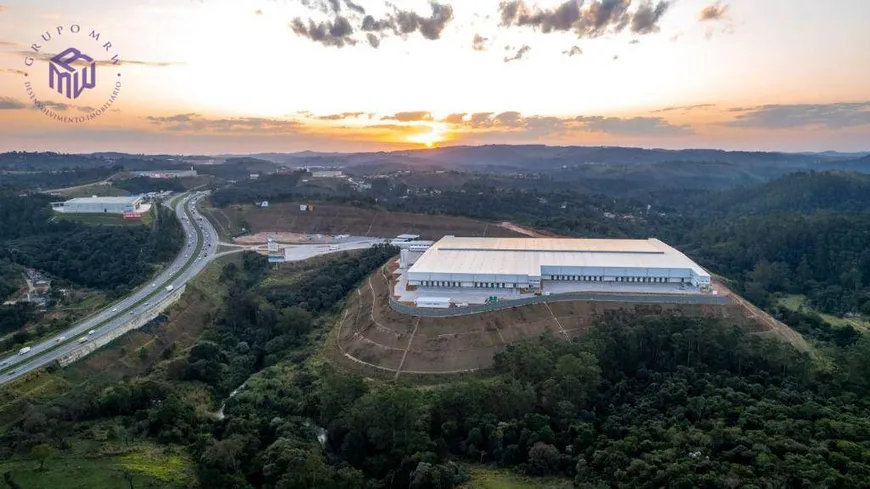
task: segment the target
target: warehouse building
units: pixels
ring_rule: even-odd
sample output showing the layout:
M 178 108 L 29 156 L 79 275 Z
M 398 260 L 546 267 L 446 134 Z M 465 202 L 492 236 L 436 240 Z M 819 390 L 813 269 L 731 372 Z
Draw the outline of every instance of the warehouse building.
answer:
M 198 175 L 197 171 L 192 168 L 189 170 L 161 170 L 139 171 L 132 171 L 131 174 L 134 177 L 144 177 L 156 179 L 167 179 L 189 177 L 194 177 Z
M 143 196 L 115 197 L 100 197 L 92 196 L 94 197 L 74 198 L 64 202 L 55 202 L 51 204 L 53 210 L 63 213 L 100 213 L 113 214 L 136 213 L 146 212 L 150 206 L 143 204 Z
M 404 271 L 402 281 L 408 289 L 446 290 L 499 289 L 506 293 L 529 293 L 546 290 L 558 293 L 581 291 L 608 291 L 698 293 L 708 290 L 711 285 L 710 274 L 683 254 L 657 239 L 636 240 L 539 238 L 474 238 L 446 236 L 431 246 Z

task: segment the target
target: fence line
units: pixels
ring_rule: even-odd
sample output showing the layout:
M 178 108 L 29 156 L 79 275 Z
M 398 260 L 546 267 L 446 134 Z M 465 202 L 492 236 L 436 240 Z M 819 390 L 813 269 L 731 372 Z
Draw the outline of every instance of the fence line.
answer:
M 393 310 L 406 315 L 428 317 L 454 317 L 508 309 L 515 307 L 543 303 L 577 301 L 610 302 L 625 302 L 651 304 L 671 304 L 722 305 L 730 303 L 728 298 L 722 296 L 645 294 L 580 292 L 556 294 L 548 296 L 537 296 L 486 304 L 480 304 L 444 309 L 422 308 L 399 303 L 390 293 L 390 305 Z

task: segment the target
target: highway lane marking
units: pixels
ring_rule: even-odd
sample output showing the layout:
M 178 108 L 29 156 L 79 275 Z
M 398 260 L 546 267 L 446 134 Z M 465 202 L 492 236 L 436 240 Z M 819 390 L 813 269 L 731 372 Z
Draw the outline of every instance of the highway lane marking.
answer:
M 56 336 L 31 347 L 36 349 L 32 355 L 26 355 L 16 362 L 18 355 L 11 355 L 4 360 L 13 362 L 0 368 L 0 373 L 8 374 L 0 379 L 0 385 L 4 385 L 13 380 L 23 377 L 36 369 L 57 360 L 59 356 L 69 353 L 78 347 L 73 343 L 80 338 L 82 333 L 89 329 L 99 329 L 114 321 L 125 318 L 131 310 L 136 308 L 149 299 L 161 294 L 167 283 L 173 282 L 182 277 L 186 278 L 185 283 L 197 274 L 184 276 L 196 265 L 196 258 L 204 248 L 204 231 L 209 231 L 210 223 L 206 224 L 200 222 L 199 226 L 193 223 L 192 228 L 198 239 L 197 247 L 191 257 L 183 263 L 182 268 L 170 276 L 166 281 L 161 277 L 175 266 L 175 261 L 155 279 L 147 281 L 163 281 L 161 287 L 151 291 L 136 301 L 135 296 L 149 289 L 147 283 L 128 297 L 108 306 L 99 313 L 89 318 L 84 319 L 83 322 L 58 335 L 71 337 L 60 343 L 54 343 Z M 187 215 L 191 222 L 195 222 L 192 215 L 191 196 L 182 200 L 175 205 L 176 216 L 181 212 Z M 73 345 L 73 349 L 46 360 L 45 357 L 53 352 L 58 352 L 62 347 Z M 99 318 L 110 308 L 125 308 L 107 319 Z M 96 339 L 112 331 L 128 321 L 123 321 L 118 325 L 91 338 Z M 8 377 L 9 370 L 15 370 L 16 376 Z M 182 257 L 185 250 L 181 250 L 178 255 Z M 132 300 L 134 304 L 126 306 Z M 26 370 L 18 372 L 21 367 Z

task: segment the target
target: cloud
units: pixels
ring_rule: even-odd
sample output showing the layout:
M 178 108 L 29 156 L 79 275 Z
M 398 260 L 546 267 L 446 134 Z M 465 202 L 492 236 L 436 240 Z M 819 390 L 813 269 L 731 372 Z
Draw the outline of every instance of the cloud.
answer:
M 390 31 L 397 35 L 405 36 L 419 31 L 422 36 L 429 40 L 437 40 L 446 26 L 453 20 L 453 8 L 448 4 L 441 4 L 434 2 L 430 2 L 431 14 L 427 17 L 423 17 L 415 12 L 396 9 L 393 13 L 382 19 L 375 19 L 371 14 L 364 17 L 361 30 L 372 32 L 381 32 Z
M 613 60 L 615 61 L 619 59 L 619 55 L 614 55 L 612 59 Z
M 699 16 L 699 21 L 703 22 L 708 21 L 716 21 L 726 19 L 726 13 L 729 7 L 728 5 L 722 5 L 720 0 L 717 2 L 702 9 Z
M 453 7 L 448 4 L 441 4 L 433 1 L 429 3 L 431 12 L 427 17 L 410 10 L 402 10 L 391 4 L 387 4 L 391 11 L 382 18 L 378 19 L 371 15 L 365 15 L 365 8 L 347 0 L 306 0 L 302 2 L 307 6 L 318 8 L 335 19 L 317 22 L 311 19 L 305 21 L 298 17 L 290 23 L 293 33 L 331 47 L 355 46 L 359 41 L 354 35 L 357 30 L 366 33 L 365 40 L 373 47 L 377 48 L 386 33 L 402 37 L 419 32 L 426 40 L 439 40 L 443 31 L 453 19 Z M 342 5 L 346 6 L 348 10 L 343 10 Z
M 316 116 L 315 119 L 332 121 L 358 118 L 367 114 L 364 112 L 344 112 L 337 114 L 332 114 L 320 116 Z
M 341 12 L 344 6 L 353 11 L 360 14 L 365 14 L 365 9 L 361 6 L 354 3 L 350 0 L 302 0 L 302 4 L 310 8 L 318 9 L 322 12 L 327 13 L 331 12 L 336 13 Z
M 524 45 L 515 52 L 513 56 L 505 57 L 504 60 L 505 63 L 512 61 L 519 60 L 523 59 L 530 51 L 531 47 L 527 45 Z
M 631 20 L 631 32 L 638 34 L 649 34 L 659 31 L 658 23 L 662 17 L 667 11 L 670 5 L 669 1 L 659 1 L 654 7 L 652 1 L 647 1 L 639 6 Z
M 254 14 L 259 16 L 263 15 L 263 10 L 261 9 L 256 9 L 254 12 Z
M 644 0 L 633 12 L 629 12 L 632 0 L 594 0 L 586 4 L 582 1 L 568 0 L 553 9 L 543 9 L 528 6 L 523 0 L 509 0 L 501 3 L 499 9 L 501 26 L 534 27 L 544 33 L 573 31 L 578 38 L 594 38 L 609 33 L 617 33 L 629 28 L 632 33 L 643 35 L 659 31 L 658 22 L 667 11 L 671 2 L 667 0 L 662 0 L 655 4 L 650 0 Z
M 526 136 L 539 137 L 575 133 L 604 133 L 617 136 L 646 137 L 671 137 L 691 135 L 695 132 L 687 125 L 675 125 L 660 117 L 639 117 L 627 118 L 594 116 L 564 117 L 538 116 L 523 116 L 520 112 L 508 111 L 496 114 L 492 113 L 452 114 L 438 121 L 453 126 L 455 130 L 476 132 L 496 133 L 500 132 L 521 133 Z
M 380 120 L 395 120 L 401 122 L 432 121 L 432 117 L 431 113 L 426 111 L 413 111 L 411 112 L 400 112 L 390 116 L 385 116 Z
M 679 110 L 683 111 L 687 111 L 703 109 L 707 109 L 717 106 L 714 104 L 694 104 L 696 105 L 676 106 L 671 106 L 651 111 L 651 113 L 659 113 L 675 111 Z
M 24 76 L 28 74 L 24 71 L 20 70 L 11 68 L 2 68 L 1 70 L 0 68 L 0 73 L 4 73 L 13 74 Z
M 16 99 L 9 97 L 0 97 L 0 110 L 18 110 L 27 107 L 25 104 L 21 102 Z
M 342 16 L 337 16 L 334 22 L 326 21 L 317 23 L 309 19 L 307 25 L 299 18 L 294 19 L 290 25 L 293 32 L 300 36 L 305 37 L 315 42 L 319 42 L 325 46 L 342 47 L 346 45 L 356 45 L 357 41 L 352 37 L 354 30 L 348 19 Z
M 676 136 L 689 135 L 695 132 L 687 125 L 674 125 L 662 118 L 654 117 L 639 117 L 627 118 L 594 116 L 588 117 L 581 116 L 574 119 L 581 124 L 583 129 L 590 132 L 606 133 L 614 135 L 633 136 Z
M 0 12 L 1 12 L 7 9 L 7 7 L 3 5 L 0 5 Z
M 479 34 L 475 34 L 472 42 L 472 46 L 473 50 L 478 51 L 484 51 L 486 48 L 486 43 L 488 39 L 483 37 Z
M 51 109 L 58 111 L 66 111 L 74 106 L 65 103 L 49 101 L 45 100 L 40 100 L 40 104 L 45 107 Z
M 463 123 L 466 115 L 465 113 L 454 113 L 456 114 L 451 114 L 440 121 L 451 124 L 459 124 Z
M 98 60 L 94 61 L 97 66 L 119 66 L 132 65 L 156 67 L 163 67 L 183 65 L 185 63 L 162 61 L 149 61 L 126 59 L 118 59 L 117 61 L 109 59 Z M 19 50 L 17 51 L 9 52 L 9 54 L 31 57 L 39 61 L 49 62 L 58 53 L 45 52 L 35 53 L 29 50 Z M 75 66 L 87 66 L 90 64 L 83 60 L 78 59 L 70 63 Z M 14 43 L 5 43 L 11 46 L 21 46 Z M 1 41 L 0 45 L 4 45 Z
M 569 50 L 563 51 L 562 55 L 563 54 L 567 55 L 567 56 L 571 57 L 582 54 L 582 51 L 578 46 L 574 45 Z
M 821 104 L 766 105 L 744 108 L 731 108 L 729 112 L 740 112 L 733 121 L 726 122 L 726 126 L 737 127 L 776 129 L 785 129 L 814 126 L 834 129 L 870 125 L 870 101 L 861 102 Z
M 297 121 L 251 117 L 215 119 L 206 118 L 194 113 L 187 113 L 170 116 L 149 116 L 145 118 L 163 130 L 175 132 L 201 132 L 224 133 L 292 134 L 302 131 L 303 124 Z
M 632 45 L 639 44 L 640 41 L 637 39 L 633 39 L 628 43 Z

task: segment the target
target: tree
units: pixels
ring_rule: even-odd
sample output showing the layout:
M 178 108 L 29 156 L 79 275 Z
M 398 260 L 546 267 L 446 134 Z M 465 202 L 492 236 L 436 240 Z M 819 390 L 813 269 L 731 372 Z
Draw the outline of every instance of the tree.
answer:
M 134 475 L 131 471 L 127 470 L 123 471 L 123 476 L 125 480 L 128 484 L 129 485 L 129 489 L 135 489 L 133 484 L 134 480 Z
M 39 471 L 45 470 L 44 465 L 46 460 L 51 454 L 51 447 L 46 444 L 39 444 L 34 446 L 31 450 L 31 456 L 40 462 Z

